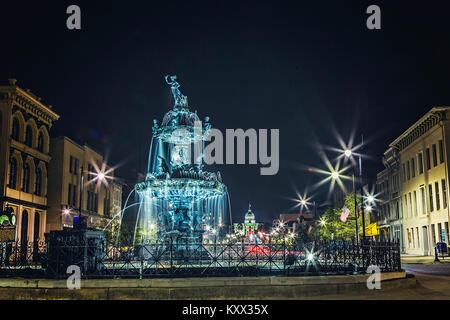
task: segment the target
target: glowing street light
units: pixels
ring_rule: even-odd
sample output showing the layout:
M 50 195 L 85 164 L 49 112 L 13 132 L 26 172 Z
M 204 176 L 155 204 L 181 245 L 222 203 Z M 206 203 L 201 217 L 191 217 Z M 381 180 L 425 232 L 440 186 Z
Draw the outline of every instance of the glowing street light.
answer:
M 333 171 L 331 174 L 331 178 L 334 180 L 338 179 L 340 176 L 338 172 L 337 171 Z
M 352 150 L 348 149 L 344 151 L 344 153 L 345 157 L 349 158 L 351 157 L 353 153 L 352 154 Z

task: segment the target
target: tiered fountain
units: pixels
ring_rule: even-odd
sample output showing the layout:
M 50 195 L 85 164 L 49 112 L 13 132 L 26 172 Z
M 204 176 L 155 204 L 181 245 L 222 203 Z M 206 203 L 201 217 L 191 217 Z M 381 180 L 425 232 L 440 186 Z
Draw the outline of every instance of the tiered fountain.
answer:
M 205 141 L 211 126 L 207 116 L 202 124 L 196 113 L 189 110 L 187 97 L 182 95 L 179 89 L 180 85 L 176 80 L 176 76 L 166 76 L 166 82 L 170 85 L 174 100 L 174 107 L 166 113 L 160 125 L 157 120 L 153 121 L 153 135 L 150 148 L 147 174 L 145 181 L 136 185 L 135 190 L 139 196 L 140 202 L 136 225 L 141 231 L 144 242 L 163 242 L 169 239 L 179 241 L 188 241 L 192 243 L 199 243 L 206 238 L 213 239 L 219 239 L 225 236 L 231 223 L 229 211 L 227 188 L 222 182 L 221 174 L 205 171 L 202 161 Z

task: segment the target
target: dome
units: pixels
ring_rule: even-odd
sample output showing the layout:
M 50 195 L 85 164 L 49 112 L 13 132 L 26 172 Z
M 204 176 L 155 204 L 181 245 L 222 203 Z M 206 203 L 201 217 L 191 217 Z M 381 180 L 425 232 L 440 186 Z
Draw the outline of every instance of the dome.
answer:
M 245 213 L 245 217 L 244 219 L 246 223 L 254 223 L 255 221 L 255 216 L 253 212 L 251 210 L 251 205 L 249 205 L 249 208 L 246 214 Z
M 178 126 L 194 126 L 195 121 L 201 121 L 196 113 L 194 113 L 185 108 L 177 109 L 179 108 L 174 108 L 166 113 L 162 121 L 161 126 L 162 127 L 173 126 L 171 125 Z

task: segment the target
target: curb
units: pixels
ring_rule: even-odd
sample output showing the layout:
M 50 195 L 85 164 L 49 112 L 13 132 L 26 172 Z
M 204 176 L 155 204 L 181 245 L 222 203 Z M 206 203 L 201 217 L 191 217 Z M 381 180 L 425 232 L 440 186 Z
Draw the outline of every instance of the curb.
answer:
M 9 279 L 0 279 L 0 300 L 120 300 L 232 300 L 236 299 L 243 300 L 251 299 L 270 300 L 276 300 L 299 299 L 331 295 L 341 295 L 351 293 L 368 292 L 366 282 L 369 275 L 347 276 L 289 277 L 253 277 L 231 278 L 152 279 L 139 280 L 135 279 L 123 280 L 88 280 L 82 281 L 82 288 L 78 290 L 68 290 L 64 281 Z M 382 290 L 388 290 L 411 287 L 416 285 L 416 279 L 404 272 L 399 272 L 382 274 Z

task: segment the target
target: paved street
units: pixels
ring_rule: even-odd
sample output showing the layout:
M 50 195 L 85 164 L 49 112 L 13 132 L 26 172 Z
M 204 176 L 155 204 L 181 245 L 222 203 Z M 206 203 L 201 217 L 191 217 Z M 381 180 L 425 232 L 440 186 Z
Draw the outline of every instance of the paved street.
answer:
M 406 270 L 408 274 L 412 274 L 416 277 L 417 285 L 409 288 L 402 288 L 387 290 L 383 290 L 383 286 L 380 290 L 369 290 L 364 294 L 359 293 L 354 295 L 335 295 L 310 297 L 313 299 L 354 300 L 443 300 L 441 299 L 450 300 L 450 263 L 431 264 L 431 261 L 430 264 L 420 263 L 414 263 L 402 264 L 402 268 Z
M 447 276 L 449 277 L 448 282 L 450 279 L 450 264 L 444 263 L 440 264 L 403 264 L 402 267 L 409 273 L 416 275 L 434 275 Z M 450 286 L 450 282 L 449 282 L 449 286 Z

